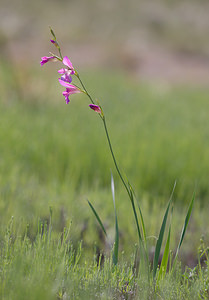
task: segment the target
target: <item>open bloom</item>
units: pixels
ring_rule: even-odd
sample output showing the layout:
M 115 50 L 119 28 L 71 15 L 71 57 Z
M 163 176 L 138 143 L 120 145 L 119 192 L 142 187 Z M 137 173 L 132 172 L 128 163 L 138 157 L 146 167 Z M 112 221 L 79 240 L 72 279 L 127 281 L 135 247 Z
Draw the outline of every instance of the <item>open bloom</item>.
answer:
M 51 56 L 49 57 L 45 56 L 41 58 L 41 63 L 40 61 L 41 66 L 42 66 L 49 61 L 57 59 L 53 56 Z
M 61 74 L 62 74 L 61 79 L 62 81 L 70 83 L 72 82 L 72 77 L 70 76 L 71 72 L 70 70 L 65 69 L 61 69 L 57 72 Z
M 59 70 L 58 69 L 58 73 L 62 74 L 66 76 L 66 74 L 69 78 L 69 76 L 75 74 L 75 71 L 73 66 L 71 62 L 67 56 L 66 55 L 63 59 L 63 64 L 67 66 L 67 68 L 63 68 Z
M 66 104 L 68 104 L 70 102 L 69 97 L 72 94 L 79 93 L 82 91 L 75 86 L 59 78 L 59 81 L 62 86 L 66 87 L 66 91 L 63 92 L 63 96 L 65 97 Z
M 63 64 L 67 66 L 67 68 L 63 68 L 59 70 L 58 71 L 59 74 L 62 74 L 61 79 L 61 80 L 65 82 L 70 83 L 72 82 L 72 78 L 71 75 L 75 74 L 75 71 L 73 66 L 71 62 L 67 56 L 66 55 L 63 59 Z M 63 86 L 67 87 L 66 85 Z M 60 83 L 63 85 L 61 82 Z
M 101 109 L 98 105 L 90 104 L 89 107 L 93 110 L 100 114 L 101 114 Z
M 74 68 L 70 60 L 66 55 L 63 59 L 63 64 L 67 66 L 69 69 L 70 71 L 71 69 L 71 74 L 72 76 L 75 72 Z
M 66 104 L 68 104 L 70 102 L 69 97 L 71 94 L 79 93 L 81 92 L 78 88 L 74 86 L 69 84 L 69 87 L 65 89 L 67 90 L 63 92 L 63 96 L 65 97 Z

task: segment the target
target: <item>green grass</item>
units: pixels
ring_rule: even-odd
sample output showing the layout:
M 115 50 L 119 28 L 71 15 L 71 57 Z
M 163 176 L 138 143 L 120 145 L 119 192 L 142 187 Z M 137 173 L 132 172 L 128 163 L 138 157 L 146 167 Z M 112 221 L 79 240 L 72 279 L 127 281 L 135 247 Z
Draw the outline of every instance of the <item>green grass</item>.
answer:
M 1 193 L 1 206 L 4 211 L 3 224 L 13 215 L 23 216 L 23 211 L 26 221 L 38 216 L 45 217 L 48 213 L 49 206 L 53 206 L 55 213 L 60 214 L 56 210 L 63 211 L 63 216 L 70 217 L 80 215 L 86 217 L 85 197 L 96 202 L 97 207 L 107 210 L 107 216 L 112 210 L 110 183 L 110 170 L 112 169 L 117 191 L 123 199 L 119 207 L 127 209 L 125 196 L 114 169 L 102 127 L 97 117 L 88 107 L 88 102 L 84 96 L 75 94 L 70 105 L 65 105 L 60 88 L 46 70 L 42 70 L 42 75 L 37 75 L 46 77 L 46 87 L 42 94 L 42 98 L 36 98 L 35 90 L 31 96 L 32 101 L 27 97 L 17 101 L 11 97 L 8 101 L 1 104 L 0 116 L 2 125 L 0 133 L 1 147 L 0 167 Z M 197 188 L 197 199 L 202 205 L 207 201 L 209 168 L 208 155 L 208 120 L 207 116 L 208 106 L 207 98 L 208 94 L 207 90 L 183 88 L 168 88 L 135 83 L 125 77 L 108 74 L 84 74 L 84 79 L 90 90 L 100 99 L 106 112 L 107 123 L 120 166 L 126 173 L 133 185 L 140 199 L 144 199 L 150 203 L 166 203 L 175 180 L 177 180 L 176 195 L 175 201 L 182 203 L 188 203 L 195 187 Z M 56 86 L 51 90 L 47 94 L 48 88 L 52 84 Z M 37 95 L 41 87 L 37 84 Z M 58 90 L 53 96 L 54 89 Z
M 71 231 L 66 228 L 59 237 L 55 237 L 50 223 L 48 230 L 44 224 L 39 226 L 38 232 L 33 241 L 28 237 L 27 228 L 24 235 L 21 236 L 15 229 L 17 225 L 13 219 L 1 237 L 0 268 L 0 296 L 2 300 L 11 299 L 51 299 L 149 299 L 208 299 L 208 282 L 209 278 L 208 269 L 208 259 L 205 268 L 201 267 L 200 265 L 193 269 L 187 269 L 182 273 L 179 264 L 175 273 L 167 273 L 163 279 L 159 281 L 157 287 L 151 280 L 149 284 L 142 273 L 137 274 L 135 271 L 133 255 L 129 264 L 122 258 L 118 266 L 114 266 L 110 258 L 106 257 L 104 261 L 93 256 L 91 260 L 86 260 L 81 262 L 83 251 L 79 244 L 76 252 L 71 243 Z
M 207 182 L 209 165 L 208 158 L 208 120 L 207 116 L 208 106 L 207 97 L 209 91 L 196 89 L 156 87 L 133 83 L 125 78 L 107 74 L 92 76 L 85 74 L 84 78 L 93 94 L 100 99 L 106 112 L 108 126 L 118 160 L 139 193 L 145 192 L 152 196 L 169 196 L 172 185 L 176 179 L 178 194 L 181 202 L 187 200 L 197 183 L 198 193 L 203 203 L 207 198 L 208 187 Z M 89 188 L 98 184 L 105 188 L 110 181 L 110 170 L 112 163 L 104 136 L 103 129 L 97 117 L 88 108 L 88 102 L 84 96 L 76 95 L 69 106 L 64 105 L 63 97 L 59 94 L 60 88 L 52 76 L 46 85 L 46 89 L 40 99 L 34 100 L 32 104 L 28 98 L 23 103 L 10 100 L 1 106 L 1 121 L 2 125 L 0 137 L 3 142 L 1 146 L 2 155 L 1 162 L 2 174 L 14 172 L 15 168 L 22 168 L 23 176 L 35 178 L 45 183 L 55 181 L 63 184 L 73 182 L 77 187 L 82 183 Z M 57 91 L 53 98 L 51 92 L 47 95 L 48 84 L 54 85 Z

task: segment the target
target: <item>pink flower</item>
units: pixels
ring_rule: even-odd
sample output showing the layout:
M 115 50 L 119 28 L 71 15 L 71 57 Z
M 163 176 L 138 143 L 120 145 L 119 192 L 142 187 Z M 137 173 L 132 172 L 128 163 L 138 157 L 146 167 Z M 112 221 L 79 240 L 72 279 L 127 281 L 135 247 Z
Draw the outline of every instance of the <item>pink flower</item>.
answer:
M 70 69 L 71 73 L 70 72 L 71 75 L 75 74 L 75 71 L 73 66 L 70 60 L 66 55 L 63 59 L 63 64 L 67 66 L 69 68 L 67 70 L 69 71 Z
M 93 110 L 100 114 L 102 113 L 101 109 L 98 105 L 90 104 L 89 107 Z
M 42 66 L 49 61 L 57 59 L 53 56 L 51 56 L 49 57 L 45 56 L 41 58 L 41 63 L 40 61 L 41 66 Z
M 65 91 L 62 93 L 65 98 L 66 104 L 68 104 L 70 102 L 69 97 L 71 95 L 76 93 L 80 93 L 81 92 L 76 86 L 66 83 L 66 91 Z M 61 81 L 60 78 L 59 80 Z
M 72 81 L 72 77 L 70 75 L 71 73 L 72 72 L 66 69 L 61 69 L 57 72 L 64 75 L 61 76 L 61 80 L 66 82 L 71 83 Z M 61 82 L 60 83 L 63 85 Z
M 63 68 L 59 70 L 58 71 L 59 74 L 62 74 L 60 83 L 64 86 L 67 87 L 67 86 L 62 83 L 63 81 L 69 83 L 73 82 L 72 81 L 72 79 L 70 75 L 76 74 L 75 73 L 75 71 L 73 66 L 71 62 L 67 56 L 66 55 L 63 59 L 63 64 L 67 66 L 67 68 Z

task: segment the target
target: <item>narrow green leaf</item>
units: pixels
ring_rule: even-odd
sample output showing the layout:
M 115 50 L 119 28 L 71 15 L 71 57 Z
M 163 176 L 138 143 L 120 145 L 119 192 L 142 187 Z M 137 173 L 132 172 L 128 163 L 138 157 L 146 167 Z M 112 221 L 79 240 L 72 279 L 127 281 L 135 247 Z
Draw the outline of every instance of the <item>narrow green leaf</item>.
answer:
M 118 261 L 119 244 L 119 231 L 118 227 L 117 214 L 115 217 L 115 240 L 114 244 L 113 257 L 113 261 L 114 265 L 117 265 Z
M 135 219 L 137 227 L 137 229 L 139 240 L 139 244 L 143 243 L 143 241 L 139 225 L 138 217 L 137 214 L 134 202 L 134 196 L 131 188 L 130 187 L 129 185 L 130 196 L 130 200 L 131 200 L 132 207 L 134 214 Z
M 168 235 L 167 239 L 164 252 L 161 263 L 159 272 L 158 276 L 158 280 L 163 277 L 164 277 L 167 269 L 169 255 L 170 243 L 170 238 L 171 226 L 170 224 L 169 229 Z
M 117 265 L 118 261 L 119 242 L 119 232 L 117 216 L 116 208 L 115 197 L 115 192 L 114 181 L 112 173 L 111 174 L 111 187 L 113 200 L 115 216 L 115 239 L 113 251 L 113 261 L 114 265 Z
M 195 193 L 194 193 L 192 197 L 192 199 L 189 206 L 185 220 L 181 233 L 180 240 L 177 248 L 175 257 L 173 267 L 174 268 L 176 263 L 177 257 L 181 246 L 184 239 L 184 238 L 186 231 L 190 218 L 193 206 L 194 205 Z
M 155 278 L 157 270 L 158 264 L 160 253 L 161 248 L 163 240 L 166 224 L 169 210 L 172 200 L 174 191 L 176 186 L 176 182 L 175 181 L 174 185 L 169 201 L 167 207 L 163 220 L 160 231 L 158 239 L 156 245 L 154 258 L 153 265 L 153 278 Z
M 136 200 L 139 211 L 141 221 L 142 229 L 144 240 L 146 243 L 146 234 L 145 225 L 142 212 L 140 207 L 139 202 L 132 187 L 129 182 L 128 182 L 131 193 L 133 194 Z
M 99 216 L 93 206 L 87 198 L 87 201 L 89 205 L 92 210 L 92 211 L 94 214 L 97 220 L 103 231 L 106 237 L 107 235 L 107 234 L 103 224 Z

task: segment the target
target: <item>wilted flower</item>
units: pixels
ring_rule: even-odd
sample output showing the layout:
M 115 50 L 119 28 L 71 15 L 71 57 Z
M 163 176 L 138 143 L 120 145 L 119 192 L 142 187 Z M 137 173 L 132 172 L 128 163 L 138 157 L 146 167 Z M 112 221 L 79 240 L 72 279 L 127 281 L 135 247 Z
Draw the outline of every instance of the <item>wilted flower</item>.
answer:
M 41 66 L 42 66 L 49 61 L 53 60 L 57 60 L 56 59 L 54 56 L 50 56 L 50 57 L 45 56 L 41 58 L 41 63 L 40 61 Z
M 102 113 L 100 106 L 92 104 L 90 104 L 89 107 L 93 110 L 100 114 Z

